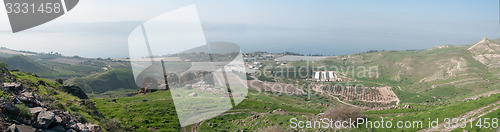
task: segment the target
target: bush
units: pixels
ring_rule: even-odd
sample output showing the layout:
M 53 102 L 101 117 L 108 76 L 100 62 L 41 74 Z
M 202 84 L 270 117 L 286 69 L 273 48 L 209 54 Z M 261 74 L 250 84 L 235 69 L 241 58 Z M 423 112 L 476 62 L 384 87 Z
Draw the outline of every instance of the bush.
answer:
M 47 91 L 49 95 L 58 95 L 57 91 L 55 89 L 49 88 L 48 87 Z
M 0 90 L 0 97 L 2 97 L 9 100 L 13 100 L 12 99 L 8 93 Z
M 261 81 L 274 82 L 275 82 L 272 77 L 266 77 L 263 75 L 262 75 L 257 78 Z
M 75 112 L 73 113 L 72 114 L 83 123 L 87 123 L 88 121 L 83 114 L 82 114 Z
M 349 121 L 350 119 L 354 121 L 356 121 L 357 118 L 361 118 L 363 117 L 359 108 L 357 108 L 350 106 L 343 105 L 339 106 L 336 106 L 326 111 L 324 116 L 332 120 L 339 121 Z
M 125 126 L 124 128 L 120 120 L 116 119 L 113 119 L 109 120 L 105 120 L 101 121 L 100 125 L 104 130 L 109 131 L 126 131 L 126 130 Z
M 46 95 L 42 95 L 41 98 L 42 101 L 54 101 L 57 100 L 53 97 Z
M 15 106 L 19 108 L 20 111 L 19 116 L 24 117 L 34 117 L 34 115 L 32 114 L 27 106 L 22 104 L 16 104 Z
M 49 107 L 55 109 L 57 109 L 65 111 L 68 110 L 66 108 L 62 103 L 58 102 L 56 103 L 49 104 Z
M 74 111 L 79 111 L 80 109 L 80 108 L 74 105 L 70 105 L 72 106 L 68 108 L 71 110 Z

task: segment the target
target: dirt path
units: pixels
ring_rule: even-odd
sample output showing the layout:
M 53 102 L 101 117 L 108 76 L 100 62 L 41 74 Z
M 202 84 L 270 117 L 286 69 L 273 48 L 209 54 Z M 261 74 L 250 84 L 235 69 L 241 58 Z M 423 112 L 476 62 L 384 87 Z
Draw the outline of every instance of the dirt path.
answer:
M 473 99 L 473 100 L 477 99 L 481 97 L 488 97 L 488 96 L 500 93 L 500 90 L 496 90 L 492 91 L 489 92 L 485 93 L 484 93 L 470 97 L 464 100 L 465 101 L 466 100 Z
M 482 107 L 478 109 L 468 112 L 456 118 L 461 119 L 463 118 L 468 120 L 465 122 L 461 122 L 454 124 L 447 128 L 445 128 L 446 123 L 442 123 L 437 127 L 439 128 L 430 128 L 423 130 L 418 131 L 421 132 L 425 132 L 444 131 L 450 131 L 454 129 L 459 127 L 465 123 L 469 123 L 483 116 L 496 110 L 500 108 L 500 101 L 495 102 L 487 106 Z M 483 111 L 488 108 L 494 108 L 492 109 L 487 111 Z

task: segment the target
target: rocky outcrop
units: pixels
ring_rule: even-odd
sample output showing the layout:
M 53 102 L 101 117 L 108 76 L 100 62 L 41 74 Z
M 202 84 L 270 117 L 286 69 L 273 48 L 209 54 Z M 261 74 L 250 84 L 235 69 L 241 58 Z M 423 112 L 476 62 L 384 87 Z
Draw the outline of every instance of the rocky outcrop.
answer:
M 7 131 L 14 132 L 36 132 L 37 130 L 37 129 L 32 127 L 32 126 L 22 124 L 18 125 L 14 124 L 10 126 L 9 126 L 7 130 Z
M 26 90 L 20 94 L 17 98 L 18 99 L 25 104 L 30 107 L 36 107 L 41 106 L 40 97 L 32 92 Z
M 500 44 L 495 43 L 491 41 L 485 37 L 480 41 L 468 49 L 472 54 L 474 58 L 474 59 L 491 68 L 499 68 L 500 66 Z
M 61 90 L 77 97 L 81 99 L 82 105 L 89 107 L 94 106 L 84 102 L 89 98 L 79 87 L 70 85 L 61 86 L 59 89 L 51 87 L 45 82 L 41 81 L 35 82 L 31 82 L 24 80 L 17 80 L 16 77 L 9 74 L 0 73 L 1 77 L 17 81 L 10 83 L 2 83 L 0 87 L 5 96 L 0 97 L 0 131 L 17 132 L 81 132 L 79 131 L 88 132 L 100 132 L 101 128 L 95 124 L 87 123 L 79 117 L 72 114 L 68 111 L 64 111 L 55 105 L 53 105 L 58 103 L 52 95 L 48 94 L 42 94 L 38 92 L 38 85 L 42 85 L 45 86 L 45 90 L 50 93 L 49 89 L 53 92 Z M 43 100 L 42 98 L 39 94 L 43 95 Z
M 6 128 L 0 128 L 0 130 L 4 130 L 12 132 L 33 132 L 37 131 L 56 132 L 85 131 L 90 132 L 100 132 L 101 130 L 99 126 L 94 124 L 86 123 L 82 123 L 81 119 L 72 115 L 68 112 L 64 112 L 60 110 L 47 108 L 43 105 L 39 107 L 35 107 L 29 108 L 29 111 L 32 115 L 32 117 L 28 116 L 22 116 L 20 113 L 20 109 L 11 101 L 2 97 L 0 99 L 0 117 L 12 120 L 12 122 L 4 122 L 4 124 L 11 124 Z
M 20 111 L 19 108 L 16 107 L 13 102 L 10 101 L 4 98 L 0 98 L 0 109 L 2 112 L 3 113 L 5 112 L 7 114 L 14 115 L 18 115 Z
M 60 86 L 60 89 L 64 91 L 65 92 L 67 92 L 81 99 L 89 99 L 87 95 L 85 93 L 79 86 L 73 85 L 62 85 L 64 86 Z
M 183 84 L 195 83 L 196 75 L 194 73 L 190 72 L 185 72 L 181 74 L 180 77 L 180 82 L 178 83 Z
M 168 73 L 167 76 L 167 78 L 169 86 L 174 86 L 179 85 L 179 78 L 176 74 L 172 73 Z
M 53 112 L 49 111 L 42 111 L 38 114 L 37 118 L 37 122 L 34 125 L 38 128 L 48 128 L 50 124 L 52 124 L 54 122 L 55 118 L 55 114 Z

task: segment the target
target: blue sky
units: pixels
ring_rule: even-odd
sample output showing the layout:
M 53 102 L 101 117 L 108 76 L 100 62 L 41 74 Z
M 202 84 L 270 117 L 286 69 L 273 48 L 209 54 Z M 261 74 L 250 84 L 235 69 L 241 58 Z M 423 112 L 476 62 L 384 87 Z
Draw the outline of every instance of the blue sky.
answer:
M 127 38 L 132 29 L 142 22 L 168 11 L 195 3 L 207 42 L 218 41 L 233 42 L 241 46 L 243 52 L 263 51 L 276 52 L 292 51 L 307 54 L 341 55 L 350 54 L 372 50 L 391 50 L 424 49 L 446 44 L 472 44 L 478 41 L 483 37 L 494 38 L 500 38 L 499 9 L 499 1 L 493 0 L 398 0 L 342 0 L 320 1 L 292 0 L 222 0 L 210 1 L 206 0 L 190 1 L 173 0 L 169 1 L 158 0 L 146 1 L 122 0 L 83 0 L 71 11 L 60 18 L 38 27 L 18 34 L 12 35 L 3 7 L 0 10 L 0 32 L 0 46 L 21 50 L 29 50 L 41 52 L 55 51 L 68 55 L 77 55 L 89 57 L 104 57 L 123 58 L 128 56 Z M 46 36 L 60 36 L 60 41 L 48 40 Z M 89 41 L 73 42 L 80 39 Z

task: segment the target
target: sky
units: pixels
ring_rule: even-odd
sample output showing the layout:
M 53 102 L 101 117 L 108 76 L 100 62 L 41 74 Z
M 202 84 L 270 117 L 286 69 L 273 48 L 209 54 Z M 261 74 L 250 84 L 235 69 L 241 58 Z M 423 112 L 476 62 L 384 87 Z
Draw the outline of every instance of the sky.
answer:
M 38 52 L 58 52 L 68 56 L 77 55 L 86 57 L 121 58 L 129 57 L 128 38 L 133 30 L 137 28 L 140 24 L 166 13 L 188 6 L 194 5 L 206 42 L 232 42 L 238 44 L 243 52 L 265 51 L 272 52 L 283 52 L 288 51 L 306 54 L 341 55 L 353 54 L 370 50 L 392 50 L 425 49 L 447 44 L 473 44 L 485 37 L 492 39 L 500 38 L 499 1 L 493 0 L 396 0 L 341 0 L 319 1 L 293 0 L 190 0 L 150 0 L 146 1 L 132 0 L 81 0 L 73 10 L 54 20 L 31 29 L 16 33 L 11 33 L 10 24 L 4 6 L 0 7 L 0 46 L 18 50 L 26 50 Z M 165 30 L 165 34 L 172 35 L 168 33 L 176 30 Z

